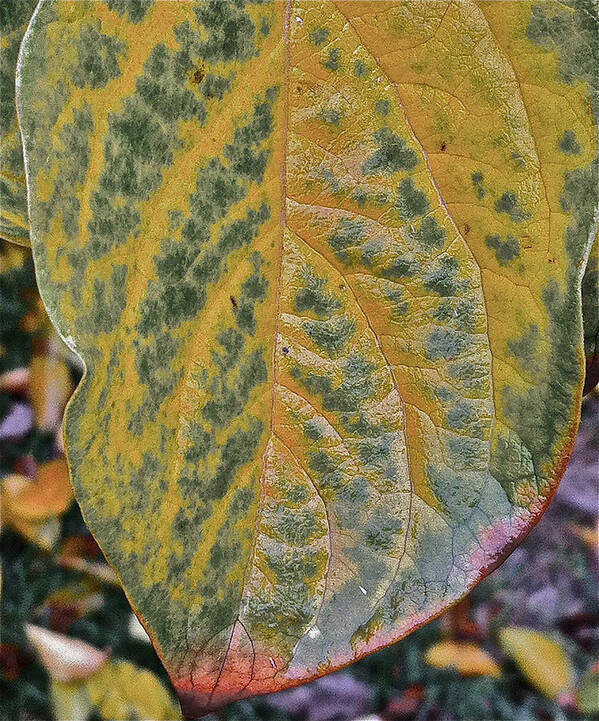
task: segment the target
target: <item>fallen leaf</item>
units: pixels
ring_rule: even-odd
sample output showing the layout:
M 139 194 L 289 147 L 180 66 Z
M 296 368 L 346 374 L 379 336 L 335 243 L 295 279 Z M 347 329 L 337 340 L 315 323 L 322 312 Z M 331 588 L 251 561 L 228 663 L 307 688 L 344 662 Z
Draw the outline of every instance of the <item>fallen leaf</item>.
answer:
M 556 641 L 544 634 L 535 630 L 523 627 L 508 627 L 500 630 L 498 636 L 500 645 L 505 654 L 514 661 L 528 681 L 541 693 L 551 699 L 557 700 L 561 697 L 567 697 L 573 692 L 574 672 L 571 662 L 562 648 Z
M 106 662 L 110 654 L 109 650 L 100 650 L 86 643 L 29 623 L 25 627 L 26 636 L 30 644 L 38 654 L 43 665 L 52 679 L 64 683 L 86 678 L 100 669 Z
M 52 630 L 63 632 L 75 621 L 102 607 L 105 598 L 97 589 L 97 584 L 90 581 L 85 580 L 80 582 L 72 582 L 62 587 L 47 597 L 42 604 L 35 609 L 36 617 Z
M 2 522 L 9 525 L 22 535 L 43 549 L 48 551 L 54 548 L 59 538 L 60 530 L 58 518 L 70 505 L 73 499 L 72 488 L 70 484 L 66 462 L 61 458 L 41 464 L 35 464 L 36 475 L 34 479 L 18 474 L 13 474 L 0 479 L 0 498 L 2 505 Z
M 67 462 L 63 459 L 59 458 L 38 465 L 36 477 L 33 481 L 23 476 L 15 475 L 5 477 L 1 482 L 2 488 L 4 509 L 9 518 L 16 516 L 28 521 L 36 521 L 63 514 L 73 501 L 73 493 L 69 478 Z
M 17 393 L 22 394 L 26 392 L 28 388 L 30 377 L 30 369 L 25 367 L 19 367 L 5 372 L 0 375 L 0 391 L 7 393 Z
M 454 669 L 462 676 L 481 676 L 485 675 L 497 678 L 501 676 L 501 671 L 499 666 L 493 658 L 483 649 L 474 643 L 457 641 L 441 641 L 430 647 L 426 652 L 424 658 L 425 662 L 438 669 L 450 668 Z
M 129 718 L 148 719 L 155 721 L 174 721 L 181 718 L 180 710 L 167 690 L 154 674 L 147 670 L 138 668 L 128 661 L 110 661 L 95 675 L 87 679 L 86 684 L 92 704 L 104 719 L 125 719 Z

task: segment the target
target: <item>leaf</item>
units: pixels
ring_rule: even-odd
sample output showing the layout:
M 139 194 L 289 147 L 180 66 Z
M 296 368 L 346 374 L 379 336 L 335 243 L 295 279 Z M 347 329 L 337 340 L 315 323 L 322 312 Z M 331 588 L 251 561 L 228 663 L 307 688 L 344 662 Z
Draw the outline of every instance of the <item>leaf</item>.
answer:
M 499 630 L 499 642 L 505 654 L 514 660 L 525 677 L 536 689 L 549 698 L 556 700 L 572 692 L 573 686 L 574 672 L 570 661 L 559 644 L 547 636 L 531 629 L 520 627 L 510 627 Z
M 66 359 L 67 350 L 60 338 L 53 333 L 34 354 L 30 364 L 30 393 L 36 428 L 48 432 L 56 431 L 62 422 L 64 409 L 73 389 L 70 372 Z
M 463 677 L 486 675 L 498 678 L 502 675 L 499 666 L 489 654 L 475 643 L 455 641 L 441 641 L 429 647 L 424 657 L 425 662 L 438 669 L 453 668 Z
M 170 695 L 155 675 L 146 670 L 138 668 L 126 661 L 111 661 L 102 668 L 100 672 L 87 680 L 86 684 L 92 704 L 97 708 L 102 718 L 109 719 L 151 719 L 157 721 L 175 721 L 180 718 L 180 713 Z
M 577 698 L 578 708 L 581 714 L 589 718 L 596 717 L 599 713 L 599 670 L 591 668 L 583 678 L 578 689 Z
M 0 482 L 0 496 L 2 504 L 2 521 L 45 550 L 52 550 L 58 541 L 60 532 L 58 517 L 67 510 L 73 500 L 73 492 L 69 479 L 67 465 L 65 459 L 57 459 L 41 464 L 37 468 L 36 478 L 32 480 L 25 476 L 15 474 L 4 477 Z
M 141 3 L 122 0 L 89 3 L 41 1 L 24 40 L 18 71 L 18 104 L 27 162 L 33 250 L 42 298 L 60 334 L 85 362 L 85 376 L 66 410 L 65 437 L 72 478 L 86 518 L 169 672 L 187 715 L 198 715 L 232 700 L 285 687 L 322 675 L 396 640 L 452 604 L 505 557 L 546 508 L 565 467 L 578 424 L 584 369 L 581 286 L 597 206 L 597 7 L 589 0 L 574 3 L 243 2 Z
M 99 717 L 108 721 L 115 719 L 150 719 L 154 721 L 175 721 L 180 718 L 180 714 L 168 692 L 154 674 L 146 670 L 138 668 L 126 661 L 115 661 L 109 660 L 93 673 L 82 680 L 67 682 L 52 679 L 51 695 L 55 718 L 73 721 L 85 721 L 93 709 Z
M 2 101 L 0 107 L 0 237 L 21 245 L 29 245 L 29 226 L 27 208 L 27 193 L 22 148 L 22 141 L 18 123 L 15 101 L 15 74 L 19 49 L 23 37 L 38 0 L 11 0 L 4 3 L 0 15 L 0 36 L 2 40 L 0 47 L 0 71 L 2 75 Z
M 593 243 L 582 281 L 582 303 L 584 338 L 584 346 L 586 358 L 586 372 L 584 390 L 584 394 L 590 393 L 599 383 L 599 234 L 596 234 Z
M 41 662 L 52 679 L 57 682 L 66 683 L 89 677 L 104 665 L 109 655 L 109 651 L 102 651 L 82 641 L 30 624 L 26 624 L 25 631 L 28 641 L 40 657 Z

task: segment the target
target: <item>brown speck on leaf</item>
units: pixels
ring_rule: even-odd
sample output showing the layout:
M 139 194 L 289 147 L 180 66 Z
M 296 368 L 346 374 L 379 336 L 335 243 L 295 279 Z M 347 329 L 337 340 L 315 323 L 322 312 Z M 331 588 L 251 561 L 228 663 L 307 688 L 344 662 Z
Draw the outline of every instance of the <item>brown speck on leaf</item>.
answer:
M 445 142 L 444 141 L 441 145 L 441 151 L 444 152 L 446 151 L 446 147 L 447 147 Z
M 464 229 L 464 235 L 467 235 L 470 231 L 470 226 L 467 224 L 465 224 Z
M 282 349 L 283 354 L 287 355 L 289 351 L 289 348 L 284 346 Z
M 342 290 L 345 290 L 345 286 L 346 287 L 344 283 L 340 283 L 339 287 L 341 291 Z
M 205 76 L 205 73 L 203 68 L 197 68 L 193 74 L 192 78 L 194 83 L 199 84 L 201 83 Z
M 233 309 L 237 309 L 238 306 L 237 303 L 236 299 L 232 296 L 230 296 L 230 299 Z

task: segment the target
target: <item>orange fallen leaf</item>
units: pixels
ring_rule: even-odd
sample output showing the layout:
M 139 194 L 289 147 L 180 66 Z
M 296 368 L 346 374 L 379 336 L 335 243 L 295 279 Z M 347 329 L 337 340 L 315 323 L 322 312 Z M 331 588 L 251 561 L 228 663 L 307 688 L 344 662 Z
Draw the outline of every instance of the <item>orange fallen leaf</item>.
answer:
M 53 680 L 64 683 L 87 678 L 102 667 L 109 657 L 110 653 L 108 650 L 100 650 L 80 640 L 69 637 L 32 624 L 26 624 L 25 631 L 29 643 L 37 653 L 43 665 Z
M 65 459 L 58 458 L 39 465 L 36 478 L 32 481 L 24 476 L 16 475 L 7 476 L 2 482 L 2 499 L 4 511 L 8 512 L 9 516 L 17 516 L 27 520 L 40 520 L 55 515 L 60 515 L 69 507 L 73 499 L 73 494 L 68 474 L 68 469 Z
M 493 658 L 482 648 L 472 642 L 448 641 L 442 641 L 430 647 L 425 654 L 424 658 L 427 663 L 435 668 L 453 668 L 462 676 L 479 676 L 484 675 L 499 678 L 501 674 L 500 668 Z

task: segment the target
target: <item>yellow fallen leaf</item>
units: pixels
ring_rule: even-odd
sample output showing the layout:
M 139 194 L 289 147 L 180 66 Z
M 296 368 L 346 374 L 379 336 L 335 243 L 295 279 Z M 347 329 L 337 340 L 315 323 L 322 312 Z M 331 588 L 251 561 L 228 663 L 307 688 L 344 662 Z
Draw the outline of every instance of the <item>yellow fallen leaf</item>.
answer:
M 537 690 L 547 697 L 555 700 L 572 692 L 574 672 L 570 661 L 559 644 L 544 634 L 524 627 L 506 627 L 499 632 L 499 643 L 505 654 L 514 661 L 527 679 Z
M 69 637 L 32 624 L 26 624 L 25 629 L 26 636 L 30 644 L 38 654 L 43 665 L 52 679 L 56 681 L 65 683 L 86 678 L 101 668 L 109 658 L 109 650 L 100 650 L 80 640 Z
M 482 648 L 472 642 L 442 641 L 430 647 L 425 654 L 424 658 L 427 663 L 435 668 L 453 668 L 462 676 L 476 676 L 485 675 L 495 677 L 500 677 L 501 671 L 494 659 Z
M 51 681 L 50 692 L 50 696 L 55 718 L 60 720 L 79 721 L 87 721 L 92 709 L 92 705 L 89 697 L 89 693 L 84 683 L 78 682 L 65 683 L 56 681 Z
M 151 719 L 155 721 L 173 721 L 182 717 L 172 697 L 154 674 L 149 671 L 138 668 L 126 661 L 110 661 L 98 673 L 88 679 L 86 683 L 92 704 L 96 707 L 103 718 L 110 719 L 124 719 L 128 718 Z

